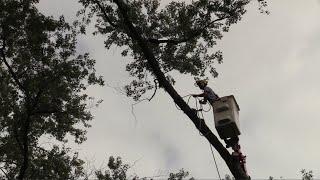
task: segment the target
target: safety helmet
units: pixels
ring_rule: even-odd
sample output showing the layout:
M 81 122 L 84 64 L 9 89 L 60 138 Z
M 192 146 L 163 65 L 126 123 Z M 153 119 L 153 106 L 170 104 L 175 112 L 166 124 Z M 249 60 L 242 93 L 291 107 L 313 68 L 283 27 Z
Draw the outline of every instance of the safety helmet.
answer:
M 197 80 L 196 83 L 198 86 L 207 86 L 208 82 L 207 80 Z

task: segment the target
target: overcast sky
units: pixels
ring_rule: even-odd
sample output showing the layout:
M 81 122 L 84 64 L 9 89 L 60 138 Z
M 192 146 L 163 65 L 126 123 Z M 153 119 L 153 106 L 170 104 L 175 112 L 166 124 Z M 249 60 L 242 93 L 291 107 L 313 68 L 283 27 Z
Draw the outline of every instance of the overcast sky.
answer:
M 252 4 L 241 22 L 231 27 L 231 29 L 218 44 L 217 48 L 221 49 L 224 54 L 224 64 L 215 66 L 220 74 L 218 78 L 210 80 L 209 86 L 221 96 L 233 94 L 237 100 L 240 107 L 240 121 L 242 134 L 239 139 L 244 152 L 247 156 L 247 168 L 252 178 L 266 178 L 270 176 L 288 178 L 301 178 L 299 171 L 303 168 L 314 171 L 315 178 L 320 178 L 320 146 L 319 141 L 320 129 L 320 86 L 319 82 L 320 53 L 319 49 L 320 41 L 320 0 L 269 0 L 270 16 L 259 14 L 256 4 Z M 88 140 L 80 146 L 73 146 L 80 154 L 83 159 L 91 160 L 97 168 L 102 164 L 106 165 L 107 158 L 112 155 L 122 157 L 124 161 L 130 164 L 136 162 L 130 171 L 141 176 L 149 176 L 164 175 L 182 168 L 186 169 L 196 178 L 218 178 L 208 143 L 205 138 L 201 137 L 191 121 L 180 111 L 176 109 L 173 102 L 166 93 L 160 90 L 151 102 L 143 102 L 135 106 L 134 110 L 136 121 L 131 111 L 131 105 L 133 101 L 112 88 L 106 86 L 102 88 L 95 87 L 89 90 L 90 94 L 105 101 L 97 108 L 93 109 L 94 119 L 87 135 Z M 121 57 L 116 47 L 108 51 L 104 49 L 102 37 L 87 36 L 80 38 L 78 52 L 90 52 L 91 56 L 97 60 L 97 70 L 109 85 L 115 87 L 123 87 L 127 81 L 128 75 L 124 65 L 131 59 Z M 76 12 L 80 7 L 76 0 L 41 0 L 39 9 L 46 14 L 55 16 L 63 14 L 70 23 L 75 17 Z M 193 84 L 192 78 L 185 76 L 178 76 L 176 88 L 181 95 L 200 92 Z M 221 157 L 215 151 L 221 175 L 230 173 Z M 206 122 L 215 132 L 212 113 L 206 113 Z

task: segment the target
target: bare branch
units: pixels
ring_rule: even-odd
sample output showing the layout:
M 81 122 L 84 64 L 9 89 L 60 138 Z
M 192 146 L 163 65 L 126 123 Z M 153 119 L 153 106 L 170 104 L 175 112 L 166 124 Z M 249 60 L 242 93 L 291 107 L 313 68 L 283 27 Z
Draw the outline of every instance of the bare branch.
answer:
M 140 157 L 140 158 L 134 161 L 133 164 L 128 167 L 128 169 L 132 168 L 144 157 Z
M 10 179 L 8 174 L 4 171 L 3 167 L 0 167 L 0 169 L 6 177 L 8 179 Z
M 219 18 L 212 21 L 206 25 L 202 28 L 197 30 L 195 30 L 192 32 L 191 32 L 189 37 L 185 37 L 181 39 L 154 39 L 152 38 L 147 40 L 151 43 L 160 44 L 165 43 L 174 44 L 178 44 L 186 42 L 191 40 L 202 34 L 204 30 L 212 25 L 217 22 L 220 21 L 224 20 L 230 17 L 231 16 L 225 16 L 220 18 Z
M 135 103 L 131 104 L 131 112 L 134 117 L 135 122 L 135 126 L 137 124 L 137 120 L 134 110 L 134 106 L 144 101 L 147 101 L 148 99 L 149 102 L 153 99 L 156 94 L 158 87 L 158 80 L 156 79 L 154 79 L 155 87 L 155 89 L 151 97 L 150 98 L 146 98 L 142 99 Z
M 154 78 L 155 88 L 153 95 L 147 100 L 150 101 L 151 101 L 155 95 L 157 91 L 158 87 L 158 81 L 159 80 L 155 79 Z

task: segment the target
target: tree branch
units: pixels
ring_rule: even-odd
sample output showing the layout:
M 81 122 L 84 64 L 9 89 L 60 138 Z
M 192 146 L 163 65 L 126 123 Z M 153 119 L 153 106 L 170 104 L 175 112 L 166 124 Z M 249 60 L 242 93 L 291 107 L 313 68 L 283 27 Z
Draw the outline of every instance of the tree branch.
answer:
M 191 32 L 189 37 L 185 37 L 180 39 L 155 39 L 151 38 L 147 40 L 151 43 L 160 44 L 165 43 L 174 44 L 178 44 L 186 42 L 191 40 L 196 37 L 201 35 L 205 29 L 212 25 L 213 24 L 219 21 L 229 18 L 231 16 L 225 16 L 220 18 L 219 18 L 212 21 L 206 25 L 202 28 L 197 30 L 195 30 L 192 32 Z
M 8 62 L 6 58 L 5 52 L 6 42 L 5 36 L 3 31 L 4 31 L 2 27 L 2 33 L 4 34 L 1 34 L 2 44 L 2 48 L 0 49 L 0 53 L 2 60 L 6 66 L 9 72 L 9 73 L 12 77 L 14 81 L 22 91 L 24 91 L 27 96 L 29 94 L 25 87 L 21 84 L 16 74 L 11 67 Z M 22 155 L 24 152 L 24 148 L 23 144 L 20 140 L 19 137 L 18 128 L 16 122 L 14 122 L 13 129 L 14 138 L 15 138 L 18 144 L 19 150 L 20 148 Z
M 3 167 L 0 167 L 0 169 L 3 173 L 7 179 L 10 179 L 8 175 L 3 169 Z
M 37 93 L 34 99 L 33 98 L 33 102 L 31 108 L 30 107 L 31 113 L 29 114 L 33 114 L 35 112 L 33 112 L 36 108 L 39 103 L 41 95 L 43 94 L 46 89 L 48 83 L 49 84 L 50 84 L 57 80 L 59 77 L 60 76 L 56 76 L 54 77 L 50 77 L 45 83 L 41 84 Z
M 30 130 L 31 118 L 32 115 L 41 114 L 49 114 L 59 112 L 55 109 L 50 109 L 34 111 L 38 104 L 39 104 L 40 98 L 40 97 L 43 93 L 45 89 L 45 84 L 42 84 L 42 85 L 36 95 L 32 103 L 29 96 L 25 97 L 27 98 L 26 103 L 26 110 L 27 108 L 26 117 L 27 115 L 24 125 L 22 141 L 22 146 L 23 162 L 19 172 L 18 178 L 19 180 L 23 180 L 26 173 L 26 171 L 29 165 L 29 142 L 28 135 Z M 58 79 L 58 76 L 57 76 L 53 78 L 52 81 L 46 82 L 49 83 Z
M 29 140 L 28 136 L 30 128 L 30 123 L 31 119 L 30 118 L 31 115 L 28 109 L 27 116 L 24 124 L 23 135 L 22 144 L 23 142 L 23 153 L 22 151 L 23 159 L 22 166 L 20 168 L 19 174 L 17 178 L 20 180 L 23 180 L 24 178 L 29 165 Z
M 157 91 L 158 87 L 157 82 L 159 80 L 155 79 L 154 78 L 155 88 L 154 93 L 152 95 L 148 100 L 151 101 L 155 95 Z
M 92 0 L 94 4 L 95 2 L 99 8 L 105 19 L 109 24 L 115 28 L 118 27 L 116 26 L 118 25 L 114 24 L 105 11 L 104 7 L 103 7 L 99 1 L 100 0 Z
M 152 51 L 149 47 L 148 41 L 142 38 L 140 34 L 133 25 L 128 16 L 127 11 L 128 11 L 125 3 L 121 0 L 114 0 L 118 7 L 119 11 L 124 18 L 124 22 L 130 32 L 129 36 L 139 45 L 142 52 L 148 63 L 152 69 L 155 75 L 159 82 L 160 86 L 164 88 L 174 101 L 189 118 L 193 122 L 196 127 L 216 149 L 224 160 L 229 168 L 231 172 L 237 180 L 241 179 L 247 179 L 249 178 L 242 170 L 237 168 L 241 164 L 232 160 L 232 157 L 228 151 L 219 140 L 212 132 L 202 119 L 200 119 L 197 115 L 187 104 L 183 99 L 176 91 L 171 84 L 167 81 L 165 76 L 161 70 L 159 64 L 154 55 Z
M 0 55 L 1 53 L 2 60 L 8 69 L 10 74 L 14 80 L 14 81 L 22 91 L 24 91 L 27 95 L 28 93 L 28 91 L 26 89 L 21 83 L 13 70 L 6 59 L 6 56 L 4 51 L 5 49 L 5 39 L 3 34 L 2 36 L 3 46 L 0 50 Z
M 19 138 L 18 132 L 18 128 L 16 123 L 14 120 L 13 125 L 13 131 L 14 137 L 18 144 L 18 146 L 21 152 L 23 152 L 23 146 Z

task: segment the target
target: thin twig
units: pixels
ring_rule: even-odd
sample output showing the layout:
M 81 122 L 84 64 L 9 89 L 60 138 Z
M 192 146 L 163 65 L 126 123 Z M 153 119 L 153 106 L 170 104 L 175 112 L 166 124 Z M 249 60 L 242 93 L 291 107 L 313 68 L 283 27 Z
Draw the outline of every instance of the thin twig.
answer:
M 148 39 L 149 42 L 159 44 L 163 43 L 176 44 L 183 43 L 189 41 L 194 38 L 201 35 L 205 29 L 212 25 L 213 24 L 217 22 L 225 19 L 230 17 L 231 16 L 226 16 L 214 20 L 209 23 L 202 28 L 194 31 L 195 32 L 189 33 L 192 34 L 188 37 L 187 37 L 180 39 L 152 39 L 154 38 Z
M 8 179 L 10 179 L 8 174 L 3 170 L 3 167 L 0 167 L 0 169 L 6 177 Z
M 154 79 L 155 86 L 155 90 L 151 97 L 149 98 L 145 98 L 141 100 L 138 101 L 138 102 L 131 104 L 131 112 L 134 117 L 135 123 L 135 127 L 137 123 L 137 119 L 136 116 L 134 112 L 134 106 L 144 101 L 148 100 L 149 102 L 153 99 L 156 94 L 158 87 L 158 80 L 156 79 Z
M 137 163 L 138 162 L 144 157 L 140 157 L 140 158 L 134 161 L 133 164 L 128 167 L 128 169 L 133 168 Z
M 155 95 L 157 91 L 158 87 L 157 83 L 158 85 L 158 81 L 159 80 L 155 79 L 154 78 L 155 88 L 153 95 L 147 100 L 150 101 L 151 101 Z

